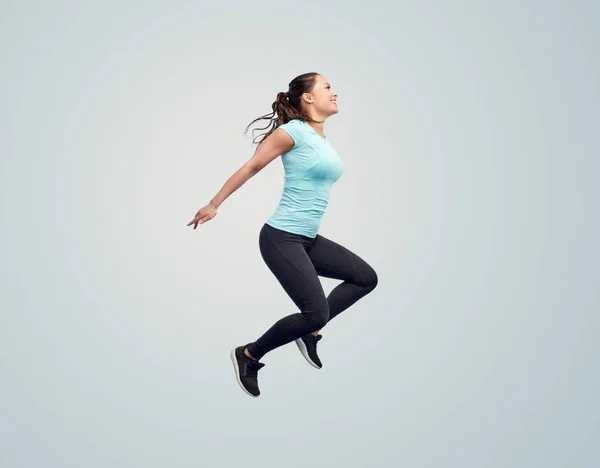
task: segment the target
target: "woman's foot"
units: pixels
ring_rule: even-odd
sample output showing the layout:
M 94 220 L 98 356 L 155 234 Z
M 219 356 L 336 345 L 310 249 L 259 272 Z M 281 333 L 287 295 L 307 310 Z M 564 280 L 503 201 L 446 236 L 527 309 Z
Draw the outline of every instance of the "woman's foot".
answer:
M 322 369 L 322 364 L 317 353 L 317 342 L 323 337 L 320 335 L 309 334 L 295 340 L 296 343 L 300 351 L 307 361 L 313 366 L 318 369 Z
M 257 372 L 266 365 L 246 356 L 244 352 L 246 346 L 241 346 L 232 350 L 230 354 L 235 371 L 236 378 L 241 388 L 249 395 L 257 398 L 260 394 L 258 383 Z

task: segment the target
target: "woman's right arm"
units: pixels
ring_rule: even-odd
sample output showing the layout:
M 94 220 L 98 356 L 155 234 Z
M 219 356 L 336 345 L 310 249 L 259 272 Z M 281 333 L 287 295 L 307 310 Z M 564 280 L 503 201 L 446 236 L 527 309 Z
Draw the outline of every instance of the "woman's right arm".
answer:
M 195 218 L 186 225 L 189 226 L 193 224 L 195 230 L 198 224 L 202 224 L 216 216 L 217 210 L 224 201 L 252 177 L 262 170 L 267 165 L 280 155 L 292 149 L 294 145 L 294 141 L 285 130 L 277 129 L 260 144 L 251 158 L 227 180 L 220 190 L 211 200 L 209 204 L 199 210 L 196 214 Z

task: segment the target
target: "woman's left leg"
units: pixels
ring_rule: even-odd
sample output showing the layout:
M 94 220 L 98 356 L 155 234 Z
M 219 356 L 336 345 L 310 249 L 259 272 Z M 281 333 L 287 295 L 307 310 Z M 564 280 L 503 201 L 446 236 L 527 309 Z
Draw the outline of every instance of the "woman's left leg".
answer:
M 307 252 L 319 276 L 335 279 L 343 280 L 343 282 L 334 288 L 327 298 L 330 313 L 329 321 L 375 289 L 378 283 L 378 277 L 374 269 L 360 257 L 346 248 L 324 237 L 319 234 Z
M 374 269 L 361 258 L 346 248 L 318 234 L 315 240 L 307 251 L 309 257 L 315 267 L 316 271 L 319 276 L 342 280 L 344 281 L 334 288 L 327 298 L 329 310 L 329 321 L 375 289 L 378 283 L 378 278 Z M 317 353 L 317 342 L 321 339 L 320 330 L 297 339 L 296 344 L 307 361 L 315 367 L 321 368 L 322 364 Z

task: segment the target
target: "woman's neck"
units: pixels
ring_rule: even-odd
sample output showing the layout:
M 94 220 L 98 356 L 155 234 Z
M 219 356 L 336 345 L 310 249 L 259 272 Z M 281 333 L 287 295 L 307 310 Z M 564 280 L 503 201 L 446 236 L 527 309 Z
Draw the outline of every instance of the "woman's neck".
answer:
M 309 125 L 322 137 L 324 137 L 324 121 L 319 121 L 315 122 L 308 122 Z

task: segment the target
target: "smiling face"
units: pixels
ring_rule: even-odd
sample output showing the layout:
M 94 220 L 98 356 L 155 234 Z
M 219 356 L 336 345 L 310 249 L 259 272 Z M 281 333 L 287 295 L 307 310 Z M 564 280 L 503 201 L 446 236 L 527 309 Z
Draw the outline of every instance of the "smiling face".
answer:
M 302 98 L 306 107 L 311 109 L 311 114 L 314 114 L 318 118 L 324 119 L 334 114 L 338 113 L 337 100 L 338 94 L 332 90 L 331 86 L 325 78 L 319 75 L 315 77 L 314 87 L 308 92 L 303 94 Z

